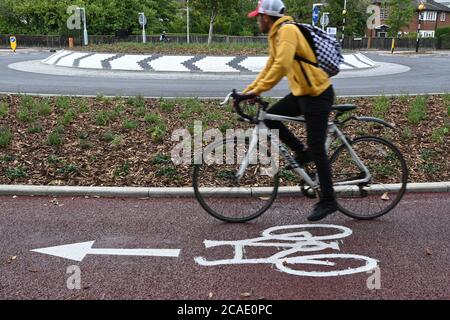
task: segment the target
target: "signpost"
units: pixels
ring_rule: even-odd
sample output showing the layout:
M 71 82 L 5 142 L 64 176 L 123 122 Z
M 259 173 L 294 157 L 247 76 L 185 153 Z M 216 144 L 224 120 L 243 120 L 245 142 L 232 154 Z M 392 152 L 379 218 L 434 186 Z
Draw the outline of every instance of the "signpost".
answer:
M 327 30 L 327 34 L 334 38 L 338 37 L 337 36 L 337 28 L 335 27 L 327 27 L 326 32 Z
M 319 22 L 320 8 L 323 4 L 314 4 L 313 6 L 312 21 L 312 25 L 314 26 Z
M 145 28 L 147 24 L 147 19 L 145 15 L 146 14 L 142 12 L 140 13 L 139 14 L 139 22 L 141 26 L 143 29 L 142 33 L 143 41 L 144 45 L 146 42 L 146 32 Z
M 320 18 L 320 23 L 322 27 L 322 30 L 325 31 L 325 27 L 327 27 L 328 26 L 330 21 L 329 20 L 329 14 L 328 12 L 324 12 L 322 15 L 321 20 Z
M 9 40 L 10 42 L 11 50 L 12 48 L 13 52 L 16 52 L 17 44 L 17 40 L 15 36 L 10 36 Z
M 89 43 L 88 38 L 87 24 L 86 17 L 86 10 L 87 9 L 78 7 L 77 10 L 79 10 L 83 21 L 84 29 L 83 36 L 84 44 L 86 47 Z

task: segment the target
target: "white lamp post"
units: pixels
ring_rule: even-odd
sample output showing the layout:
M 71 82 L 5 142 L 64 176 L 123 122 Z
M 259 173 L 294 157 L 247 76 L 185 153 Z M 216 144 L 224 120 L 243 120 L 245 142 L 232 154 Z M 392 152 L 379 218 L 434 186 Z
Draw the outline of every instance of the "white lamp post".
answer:
M 189 45 L 190 41 L 190 17 L 189 4 L 189 0 L 186 0 L 186 4 L 187 18 L 187 42 Z
M 84 8 L 78 8 L 79 11 L 80 9 L 80 13 L 82 16 L 84 27 L 84 31 L 83 36 L 84 34 L 84 45 L 87 46 L 89 42 L 88 39 L 87 23 L 86 18 L 86 9 Z

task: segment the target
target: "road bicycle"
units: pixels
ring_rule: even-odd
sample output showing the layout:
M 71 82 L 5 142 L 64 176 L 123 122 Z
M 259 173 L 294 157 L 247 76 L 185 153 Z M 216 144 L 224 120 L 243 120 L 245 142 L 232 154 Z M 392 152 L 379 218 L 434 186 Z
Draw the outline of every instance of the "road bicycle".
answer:
M 239 94 L 234 89 L 226 98 L 222 105 L 226 105 L 231 98 L 234 110 L 238 116 L 238 120 L 254 125 L 251 134 L 231 136 L 211 144 L 200 153 L 201 159 L 196 158 L 193 176 L 193 185 L 196 198 L 204 209 L 214 217 L 225 222 L 238 223 L 248 222 L 259 217 L 271 207 L 279 193 L 291 195 L 297 191 L 307 197 L 314 198 L 318 197 L 320 190 L 318 175 L 313 166 L 302 166 L 296 162 L 294 157 L 272 132 L 264 125 L 264 120 L 271 120 L 306 124 L 305 117 L 288 117 L 268 113 L 269 103 L 262 99 Z M 385 127 L 394 128 L 390 124 L 378 118 L 348 116 L 349 112 L 357 109 L 357 105 L 345 104 L 332 106 L 334 117 L 329 123 L 326 149 L 329 153 L 333 180 L 339 211 L 348 216 L 360 220 L 370 220 L 383 216 L 395 208 L 404 196 L 408 180 L 408 170 L 404 157 L 397 147 L 385 139 L 374 136 L 360 136 L 352 139 L 342 131 L 342 127 L 349 121 L 371 122 Z M 255 106 L 253 113 L 242 107 L 241 102 L 252 100 Z M 298 176 L 301 180 L 285 187 L 280 187 L 280 182 L 289 182 L 291 175 Z

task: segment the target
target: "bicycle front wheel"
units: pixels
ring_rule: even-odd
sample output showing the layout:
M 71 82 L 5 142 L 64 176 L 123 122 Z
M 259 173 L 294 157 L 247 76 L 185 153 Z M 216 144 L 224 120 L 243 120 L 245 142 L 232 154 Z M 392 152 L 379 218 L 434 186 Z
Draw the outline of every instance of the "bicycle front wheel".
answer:
M 360 160 L 369 171 L 371 176 L 370 180 L 366 183 L 360 183 L 352 185 L 336 185 L 335 188 L 339 209 L 343 213 L 353 218 L 361 220 L 368 220 L 377 218 L 386 214 L 396 207 L 405 193 L 408 179 L 408 171 L 406 163 L 400 151 L 391 143 L 381 138 L 366 136 L 357 138 L 350 142 L 352 148 Z M 346 145 L 342 145 L 336 151 L 330 160 L 332 169 L 333 181 L 336 184 L 364 179 L 366 175 L 357 164 L 351 155 L 349 149 Z
M 249 152 L 250 146 L 249 139 L 228 139 L 208 146 L 203 153 L 202 163 L 194 165 L 193 184 L 196 197 L 200 204 L 209 214 L 222 221 L 234 223 L 243 223 L 257 218 L 270 208 L 277 196 L 279 181 L 278 173 L 272 174 L 273 169 L 272 165 L 274 161 L 265 147 L 260 145 L 251 153 L 250 162 L 243 173 L 242 177 L 237 178 L 238 173 Z

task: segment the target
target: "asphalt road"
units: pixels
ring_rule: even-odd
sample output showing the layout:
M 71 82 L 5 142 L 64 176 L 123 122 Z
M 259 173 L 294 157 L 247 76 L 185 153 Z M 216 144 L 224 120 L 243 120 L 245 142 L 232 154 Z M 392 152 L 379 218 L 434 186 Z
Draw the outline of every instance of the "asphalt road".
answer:
M 301 276 L 278 270 L 274 264 L 269 263 L 205 266 L 198 263 L 195 257 L 203 257 L 207 260 L 230 259 L 234 257 L 234 247 L 205 248 L 204 240 L 240 240 L 258 237 L 269 227 L 306 224 L 306 216 L 313 204 L 312 200 L 293 198 L 279 199 L 271 210 L 254 222 L 241 225 L 229 225 L 217 221 L 202 211 L 194 199 L 136 199 L 58 198 L 57 202 L 45 197 L 0 197 L 0 299 L 242 299 L 385 299 L 450 299 L 449 259 L 450 255 L 450 199 L 448 194 L 412 194 L 406 196 L 397 209 L 379 220 L 359 223 L 339 214 L 332 216 L 321 222 L 351 229 L 353 234 L 335 241 L 341 250 L 327 248 L 317 252 L 304 252 L 299 255 L 331 253 L 360 255 L 378 260 L 379 272 L 377 276 L 365 272 L 339 276 L 317 277 Z M 179 257 L 136 257 L 91 254 L 78 262 L 30 251 L 36 249 L 94 240 L 94 249 L 131 249 L 144 248 L 181 250 Z M 288 266 L 298 271 L 348 270 L 363 265 L 343 258 L 335 267 L 305 264 Z M 282 250 L 280 243 L 275 247 L 246 247 L 243 258 L 252 259 L 267 257 Z M 335 229 L 316 228 L 306 229 L 314 236 L 338 233 Z M 333 242 L 322 239 L 321 245 Z M 75 287 L 79 279 L 80 289 Z
M 143 95 L 149 97 L 223 97 L 233 88 L 242 89 L 251 81 L 230 79 L 203 80 L 183 79 L 175 80 L 169 79 L 161 80 L 128 79 L 108 77 L 61 76 L 23 72 L 10 69 L 8 65 L 12 63 L 30 60 L 43 59 L 49 56 L 49 53 L 32 54 L 0 55 L 0 92 L 18 92 L 52 94 L 85 95 L 95 95 L 99 94 L 112 96 L 121 95 Z M 362 78 L 343 78 L 333 79 L 337 95 L 362 95 L 416 93 L 437 93 L 450 91 L 450 55 L 439 55 L 415 57 L 399 56 L 389 56 L 370 53 L 366 55 L 375 61 L 395 63 L 405 65 L 411 68 L 409 72 L 397 74 Z M 286 95 L 288 91 L 287 81 L 284 81 L 267 95 L 278 97 Z

